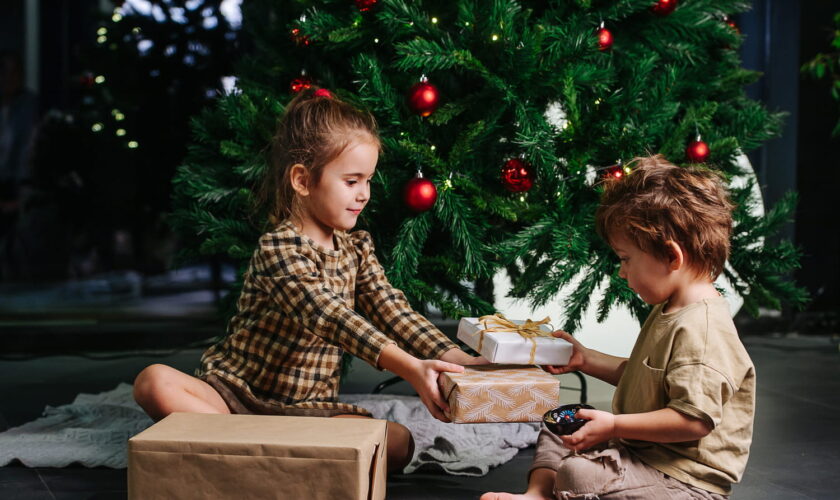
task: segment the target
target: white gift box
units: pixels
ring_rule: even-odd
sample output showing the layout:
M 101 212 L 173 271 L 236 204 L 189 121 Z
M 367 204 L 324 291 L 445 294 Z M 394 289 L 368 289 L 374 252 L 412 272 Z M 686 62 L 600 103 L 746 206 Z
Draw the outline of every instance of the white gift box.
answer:
M 477 317 L 465 317 L 460 320 L 457 334 L 457 338 L 465 343 L 492 363 L 516 364 L 559 365 L 567 365 L 572 355 L 573 348 L 572 344 L 562 339 L 549 336 L 526 337 L 515 331 L 487 332 L 482 333 L 485 328 L 484 324 Z M 540 330 L 548 334 L 552 331 L 548 325 L 539 325 Z M 526 321 L 516 320 L 508 320 L 517 325 L 522 325 Z M 491 321 L 488 327 L 496 326 Z

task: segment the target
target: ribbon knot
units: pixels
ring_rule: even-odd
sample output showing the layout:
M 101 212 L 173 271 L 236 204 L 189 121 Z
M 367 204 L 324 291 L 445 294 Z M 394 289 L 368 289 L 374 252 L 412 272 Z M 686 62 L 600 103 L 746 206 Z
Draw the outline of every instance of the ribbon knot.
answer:
M 532 343 L 530 354 L 529 364 L 534 364 L 536 348 L 537 346 L 535 339 L 537 337 L 553 337 L 550 333 L 541 329 L 540 326 L 546 324 L 550 324 L 550 317 L 546 317 L 542 320 L 536 322 L 528 319 L 522 324 L 516 324 L 506 318 L 500 312 L 492 315 L 486 315 L 479 318 L 479 323 L 484 327 L 480 332 L 480 337 L 477 351 L 481 351 L 485 333 L 502 332 L 513 332 L 528 340 Z

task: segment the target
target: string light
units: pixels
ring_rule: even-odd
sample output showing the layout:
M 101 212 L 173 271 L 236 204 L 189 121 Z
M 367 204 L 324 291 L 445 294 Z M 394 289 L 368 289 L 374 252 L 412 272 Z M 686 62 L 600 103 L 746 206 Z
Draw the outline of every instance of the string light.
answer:
M 433 24 L 437 24 L 438 22 L 438 18 L 434 17 L 433 18 L 432 16 L 431 21 Z
M 495 42 L 496 41 L 498 41 L 499 37 L 497 34 L 492 34 L 491 36 L 491 40 Z
M 126 134 L 126 130 L 121 128 L 116 130 L 115 134 L 120 137 L 124 136 Z
M 127 144 L 128 147 L 132 149 L 135 149 L 139 147 L 139 145 L 137 141 L 129 141 Z
M 102 44 L 103 44 L 107 41 L 107 37 L 105 36 L 99 36 L 97 39 L 97 43 Z
M 101 84 L 105 82 L 105 77 L 102 75 L 98 75 L 94 80 L 96 84 Z
M 97 31 L 97 35 L 103 36 L 101 35 L 106 35 L 108 30 L 107 29 L 106 27 L 100 27 Z
M 104 127 L 102 123 L 97 123 L 94 123 L 91 128 L 93 132 L 100 132 Z

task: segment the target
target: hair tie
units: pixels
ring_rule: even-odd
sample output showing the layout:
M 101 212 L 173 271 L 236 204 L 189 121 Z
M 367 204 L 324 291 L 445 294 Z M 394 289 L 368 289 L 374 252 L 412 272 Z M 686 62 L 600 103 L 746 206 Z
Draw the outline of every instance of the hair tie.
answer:
M 313 95 L 315 97 L 322 97 L 326 98 L 331 99 L 333 98 L 333 94 L 327 89 L 323 88 L 316 89 Z

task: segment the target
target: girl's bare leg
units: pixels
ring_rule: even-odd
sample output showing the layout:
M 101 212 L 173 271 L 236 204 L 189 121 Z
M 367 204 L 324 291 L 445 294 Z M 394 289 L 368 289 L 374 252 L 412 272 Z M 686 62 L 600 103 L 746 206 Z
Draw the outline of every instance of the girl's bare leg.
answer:
M 150 417 L 157 421 L 174 412 L 205 413 L 231 413 L 226 404 L 217 391 L 204 381 L 162 364 L 154 364 L 144 369 L 136 378 L 134 384 L 134 399 L 146 412 Z
M 522 494 L 518 494 L 491 492 L 486 493 L 480 497 L 480 500 L 552 500 L 555 498 L 553 492 L 556 475 L 556 471 L 546 468 L 533 469 L 529 477 L 528 490 Z
M 387 468 L 390 473 L 397 473 L 401 472 L 403 468 L 409 464 L 414 452 L 414 441 L 410 431 L 404 426 L 395 422 L 387 421 L 388 448 L 387 451 Z M 338 415 L 333 418 L 368 418 L 360 415 L 344 414 L 346 415 Z

